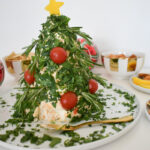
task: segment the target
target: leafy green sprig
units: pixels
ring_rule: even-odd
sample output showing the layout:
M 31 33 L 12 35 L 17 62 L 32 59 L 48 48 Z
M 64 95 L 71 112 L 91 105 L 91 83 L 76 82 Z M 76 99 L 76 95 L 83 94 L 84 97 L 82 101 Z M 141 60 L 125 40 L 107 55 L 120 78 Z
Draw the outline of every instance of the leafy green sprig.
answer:
M 17 95 L 17 101 L 14 106 L 15 112 L 13 116 L 16 117 L 26 117 L 33 120 L 33 113 L 35 109 L 40 103 L 42 101 L 46 101 L 49 102 L 50 100 L 55 108 L 57 102 L 62 94 L 59 90 L 70 91 L 74 92 L 81 98 L 78 103 L 81 105 L 83 102 L 85 106 L 89 107 L 88 109 L 89 114 L 95 112 L 95 110 L 100 113 L 103 109 L 102 110 L 103 105 L 97 100 L 99 96 L 89 94 L 88 81 L 92 78 L 98 81 L 101 85 L 106 86 L 106 84 L 104 80 L 96 75 L 95 75 L 88 69 L 94 64 L 98 65 L 90 60 L 90 57 L 83 50 L 80 43 L 77 39 L 79 35 L 80 36 L 87 40 L 90 45 L 91 43 L 91 37 L 85 33 L 80 31 L 81 27 L 69 27 L 69 23 L 70 19 L 67 17 L 62 15 L 60 16 L 52 15 L 47 17 L 47 21 L 42 24 L 42 30 L 41 30 L 37 40 L 34 40 L 31 45 L 28 46 L 23 54 L 28 55 L 33 49 L 35 52 L 35 56 L 33 56 L 30 66 L 29 65 L 29 70 L 34 73 L 36 82 L 34 84 L 29 86 L 22 77 L 21 83 L 21 87 L 22 93 Z M 54 47 L 62 47 L 67 50 L 68 54 L 67 60 L 61 65 L 56 64 L 51 60 L 49 56 L 50 52 Z M 87 109 L 81 107 L 79 113 L 84 113 Z M 26 113 L 26 109 L 30 110 L 29 113 Z M 93 117 L 92 115 L 89 115 L 89 119 Z M 55 78 L 52 74 L 56 73 Z M 84 117 L 81 119 L 85 119 L 84 115 L 80 115 Z

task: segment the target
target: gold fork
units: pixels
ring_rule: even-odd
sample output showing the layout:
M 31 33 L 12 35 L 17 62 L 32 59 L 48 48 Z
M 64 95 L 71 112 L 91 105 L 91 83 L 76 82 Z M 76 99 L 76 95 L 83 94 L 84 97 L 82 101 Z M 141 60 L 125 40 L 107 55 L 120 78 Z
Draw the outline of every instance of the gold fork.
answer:
M 48 128 L 52 128 L 57 130 L 70 131 L 78 129 L 86 125 L 98 124 L 102 124 L 115 123 L 128 122 L 133 120 L 133 116 L 127 116 L 120 118 L 116 119 L 104 120 L 97 121 L 93 121 L 82 123 L 78 125 L 74 126 L 63 125 L 53 124 L 47 124 L 46 127 Z

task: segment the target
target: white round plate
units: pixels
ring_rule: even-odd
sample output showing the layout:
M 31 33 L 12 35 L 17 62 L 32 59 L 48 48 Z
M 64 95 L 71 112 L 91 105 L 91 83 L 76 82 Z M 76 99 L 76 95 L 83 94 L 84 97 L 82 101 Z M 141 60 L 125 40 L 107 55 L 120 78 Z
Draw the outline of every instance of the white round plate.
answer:
M 135 75 L 133 76 L 131 76 L 129 80 L 129 83 L 136 89 L 142 92 L 150 94 L 150 89 L 144 88 L 133 83 L 132 78 L 133 77 L 135 77 Z M 137 76 L 137 75 L 136 74 L 136 76 Z
M 126 123 L 126 127 L 121 126 L 123 125 L 117 124 L 116 126 L 122 129 L 118 132 L 114 129 L 112 124 L 108 124 L 104 126 L 106 126 L 106 132 L 102 134 L 105 134 L 103 135 L 109 134 L 109 137 L 89 143 L 80 145 L 76 145 L 71 147 L 65 147 L 63 143 L 65 139 L 69 139 L 65 136 L 60 134 L 59 132 L 43 129 L 39 132 L 39 134 L 46 133 L 51 135 L 52 136 L 61 137 L 62 139 L 62 143 L 56 146 L 57 147 L 52 149 L 55 150 L 77 150 L 81 149 L 84 150 L 93 149 L 95 148 L 111 142 L 117 139 L 128 132 L 131 128 L 135 127 L 136 124 L 140 117 L 141 113 L 141 109 L 139 101 L 135 96 L 135 101 L 133 105 L 134 105 L 138 106 L 136 107 L 130 112 L 128 111 L 128 107 L 124 105 L 122 105 L 123 102 L 127 102 L 127 101 L 122 94 L 122 96 L 114 91 L 114 89 L 119 89 L 123 91 L 127 92 L 131 95 L 135 95 L 114 84 L 113 88 L 108 89 L 104 89 L 103 97 L 107 98 L 105 110 L 106 112 L 106 117 L 109 118 L 121 117 L 133 114 L 134 119 L 132 122 Z M 48 143 L 46 142 L 39 146 L 33 145 L 28 142 L 23 144 L 20 141 L 19 137 L 14 141 L 12 143 L 10 139 L 6 142 L 4 142 L 0 141 L 0 147 L 5 148 L 11 150 L 33 150 L 37 149 L 42 150 L 47 150 L 51 149 L 48 145 Z M 75 131 L 76 132 L 80 134 L 80 136 L 85 137 L 91 133 L 92 133 L 97 130 L 101 130 L 103 125 L 99 125 L 93 125 L 92 127 L 86 126 Z M 14 90 L 10 90 L 0 94 L 1 98 L 2 97 L 6 100 L 7 104 L 12 105 L 15 103 L 15 97 L 11 97 L 9 93 L 15 92 Z M 8 119 L 10 115 L 9 111 L 11 107 L 1 108 L 0 106 L 0 114 L 4 117 L 0 117 L 0 124 L 1 124 L 5 123 L 3 122 Z M 28 145 L 29 147 L 27 148 L 23 147 L 24 145 Z M 102 89 L 101 85 L 100 87 L 99 85 L 99 89 Z M 3 131 L 0 130 L 1 135 Z M 12 128 L 14 127 L 9 127 Z

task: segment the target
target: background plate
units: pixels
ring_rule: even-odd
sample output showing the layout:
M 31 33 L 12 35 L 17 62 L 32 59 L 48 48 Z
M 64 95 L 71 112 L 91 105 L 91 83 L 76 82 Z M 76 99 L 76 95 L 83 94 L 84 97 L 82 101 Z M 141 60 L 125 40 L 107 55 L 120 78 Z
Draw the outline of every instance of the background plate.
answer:
M 133 83 L 132 78 L 133 77 L 135 77 L 135 75 L 133 76 L 131 76 L 129 80 L 129 83 L 136 89 L 142 92 L 150 94 L 150 89 L 144 88 Z

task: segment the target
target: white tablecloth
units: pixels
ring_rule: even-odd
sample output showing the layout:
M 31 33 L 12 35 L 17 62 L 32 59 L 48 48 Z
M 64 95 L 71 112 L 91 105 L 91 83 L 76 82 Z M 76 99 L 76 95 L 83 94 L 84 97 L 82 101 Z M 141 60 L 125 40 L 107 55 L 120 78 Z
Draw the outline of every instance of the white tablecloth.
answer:
M 94 69 L 94 72 L 100 73 L 102 76 L 109 80 L 113 83 L 117 84 L 127 89 L 132 92 L 137 96 L 141 103 L 142 111 L 142 115 L 139 121 L 135 127 L 126 134 L 118 139 L 112 142 L 101 147 L 99 147 L 93 150 L 95 150 L 135 150 L 149 150 L 150 148 L 149 144 L 150 142 L 150 122 L 146 117 L 144 111 L 145 104 L 148 99 L 150 99 L 150 94 L 146 94 L 136 90 L 130 86 L 128 80 L 120 80 L 112 79 L 111 76 L 108 75 L 103 68 L 99 69 Z M 7 89 L 11 88 L 15 83 L 16 81 L 10 76 L 6 73 L 5 80 L 3 84 L 0 88 L 0 93 L 1 93 Z M 143 71 L 147 71 L 148 69 L 144 68 Z M 5 150 L 1 148 L 0 148 L 0 150 Z M 150 68 L 149 71 L 150 73 Z M 69 149 L 71 150 L 71 148 Z

